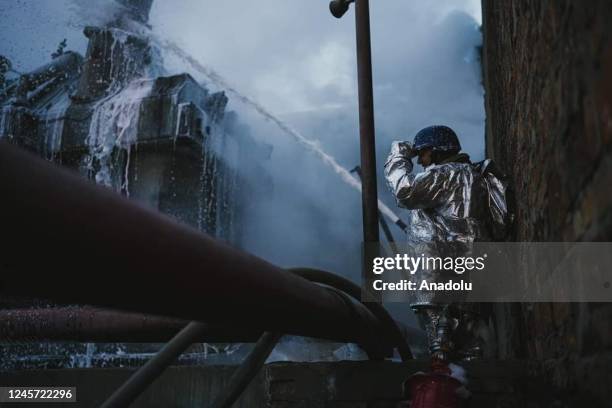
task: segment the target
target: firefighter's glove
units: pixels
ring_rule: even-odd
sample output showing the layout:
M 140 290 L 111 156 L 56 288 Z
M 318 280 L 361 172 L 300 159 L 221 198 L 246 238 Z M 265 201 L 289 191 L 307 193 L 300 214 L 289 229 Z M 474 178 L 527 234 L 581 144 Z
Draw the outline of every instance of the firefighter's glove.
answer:
M 392 153 L 398 154 L 407 159 L 411 159 L 415 157 L 417 153 L 414 149 L 412 143 L 408 141 L 393 141 L 391 148 Z

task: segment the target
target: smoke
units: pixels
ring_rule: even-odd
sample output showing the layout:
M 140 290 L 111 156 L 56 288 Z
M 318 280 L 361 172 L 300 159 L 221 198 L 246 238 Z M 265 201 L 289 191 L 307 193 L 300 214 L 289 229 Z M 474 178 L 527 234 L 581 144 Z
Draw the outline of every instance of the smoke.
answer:
M 273 191 L 251 197 L 248 210 L 251 215 L 244 226 L 243 246 L 249 250 L 283 266 L 306 266 L 321 267 L 358 280 L 359 273 L 361 232 L 361 196 L 354 188 L 356 180 L 345 171 L 359 164 L 357 100 L 353 9 L 339 21 L 329 14 L 327 2 L 271 0 L 257 1 L 178 0 L 173 2 L 157 0 L 153 6 L 150 23 L 157 38 L 176 44 L 187 53 L 181 59 L 165 53 L 164 59 L 169 73 L 189 72 L 197 79 L 218 90 L 233 88 L 229 108 L 235 110 L 257 140 L 274 146 L 271 158 L 263 164 L 265 174 L 249 174 L 253 182 L 272 181 Z M 484 107 L 477 47 L 481 45 L 479 0 L 456 0 L 425 1 L 386 0 L 371 3 L 371 21 L 379 183 L 379 198 L 405 219 L 406 213 L 396 208 L 382 177 L 382 166 L 392 140 L 409 139 L 422 127 L 432 124 L 447 124 L 456 130 L 466 151 L 476 160 L 484 157 Z M 117 4 L 114 0 L 99 0 L 94 7 L 86 0 L 20 0 L 17 5 L 0 5 L 0 53 L 11 57 L 17 70 L 26 71 L 44 63 L 62 38 L 68 38 L 69 48 L 84 53 L 86 42 L 78 26 L 103 23 L 114 17 Z M 209 72 L 204 75 L 185 62 L 186 55 Z M 402 235 L 395 226 L 391 226 L 399 240 Z M 224 77 L 219 79 L 209 67 Z M 247 101 L 238 95 L 250 95 Z
M 117 19 L 124 13 L 126 8 L 115 0 L 96 1 L 95 7 L 92 7 L 92 0 L 68 0 L 67 7 L 70 13 L 70 23 L 72 26 L 77 28 L 87 26 L 103 26 L 112 21 Z
M 273 158 L 265 165 L 274 182 L 274 195 L 252 198 L 258 213 L 247 229 L 254 231 L 246 244 L 248 249 L 275 262 L 290 266 L 301 264 L 324 267 L 349 276 L 358 277 L 361 234 L 361 196 L 340 181 L 356 186 L 357 180 L 345 170 L 359 164 L 356 74 L 354 47 L 354 20 L 350 11 L 341 21 L 330 17 L 326 2 L 319 4 L 267 0 L 266 7 L 252 2 L 204 2 L 184 0 L 172 5 L 162 2 L 154 3 L 151 22 L 158 37 L 179 45 L 169 47 L 182 56 L 183 63 L 165 54 L 165 61 L 172 71 L 185 70 L 184 60 L 188 58 L 196 78 L 230 91 L 230 105 L 250 127 L 257 140 L 274 145 Z M 378 169 L 382 166 L 392 140 L 409 138 L 422 127 L 435 123 L 448 124 L 458 131 L 466 151 L 476 160 L 483 158 L 483 106 L 477 46 L 482 42 L 478 26 L 478 2 L 409 2 L 389 0 L 383 3 L 371 2 L 373 59 Z M 395 206 L 379 171 L 379 197 L 390 206 Z M 398 239 L 402 234 L 392 225 Z
M 320 159 L 322 163 L 330 167 L 340 178 L 343 182 L 361 192 L 361 182 L 355 179 L 348 170 L 337 163 L 336 159 L 324 151 L 319 143 L 308 139 L 294 129 L 287 123 L 275 116 L 263 106 L 251 98 L 241 93 L 233 87 L 220 75 L 210 68 L 204 66 L 175 44 L 170 42 L 164 41 L 162 46 L 184 60 L 194 69 L 203 74 L 221 88 L 230 93 L 236 98 L 244 104 L 253 108 L 264 118 L 276 124 L 278 128 Z M 378 206 L 381 213 L 385 215 L 391 222 L 395 223 L 399 218 L 392 210 L 379 200 Z

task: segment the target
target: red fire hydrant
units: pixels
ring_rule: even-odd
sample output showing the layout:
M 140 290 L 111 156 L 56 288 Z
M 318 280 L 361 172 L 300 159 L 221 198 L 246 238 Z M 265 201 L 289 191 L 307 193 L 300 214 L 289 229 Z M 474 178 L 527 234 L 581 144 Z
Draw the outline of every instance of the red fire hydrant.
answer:
M 405 389 L 411 402 L 409 408 L 461 408 L 466 406 L 466 401 L 469 395 L 464 383 L 454 376 L 451 369 L 448 365 L 435 360 L 432 364 L 432 369 L 431 373 L 417 373 L 411 376 L 405 383 Z

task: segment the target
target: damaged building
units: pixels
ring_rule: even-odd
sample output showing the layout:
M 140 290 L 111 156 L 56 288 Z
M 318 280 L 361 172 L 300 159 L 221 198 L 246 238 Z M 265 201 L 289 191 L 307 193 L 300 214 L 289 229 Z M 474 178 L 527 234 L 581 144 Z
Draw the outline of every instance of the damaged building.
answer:
M 75 170 L 85 177 L 170 215 L 181 221 L 236 245 L 240 245 L 241 227 L 240 217 L 247 210 L 249 189 L 271 188 L 261 164 L 271 155 L 271 147 L 254 141 L 249 135 L 248 128 L 240 123 L 236 114 L 226 110 L 228 99 L 223 91 L 213 93 L 188 74 L 163 76 L 163 62 L 155 45 L 146 35 L 137 33 L 140 24 L 145 24 L 152 2 L 125 1 L 125 11 L 106 27 L 86 27 L 83 34 L 90 40 L 85 56 L 59 48 L 49 63 L 6 84 L 0 99 L 0 137 L 54 162 Z M 258 185 L 246 182 L 245 176 L 253 172 L 261 175 Z

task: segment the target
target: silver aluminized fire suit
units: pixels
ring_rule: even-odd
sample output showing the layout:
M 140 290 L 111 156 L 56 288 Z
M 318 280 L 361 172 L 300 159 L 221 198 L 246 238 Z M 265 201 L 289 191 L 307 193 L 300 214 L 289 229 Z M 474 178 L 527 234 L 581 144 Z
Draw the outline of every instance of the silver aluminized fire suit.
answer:
M 421 172 L 414 175 L 410 152 L 412 148 L 410 142 L 393 142 L 385 167 L 385 176 L 399 206 L 410 210 L 409 229 L 407 239 L 409 246 L 418 247 L 418 252 L 427 252 L 427 256 L 458 256 L 469 253 L 471 242 L 501 240 L 507 229 L 508 213 L 506 202 L 506 185 L 493 169 L 492 161 L 488 160 L 473 165 L 466 154 L 459 153 L 438 164 L 430 165 Z M 409 301 L 427 333 L 432 356 L 444 360 L 452 356 L 464 359 L 477 357 L 481 353 L 479 341 L 466 333 L 473 330 L 475 315 L 473 305 L 440 303 L 433 292 L 420 291 Z M 419 271 L 420 277 L 432 281 L 443 280 L 443 271 Z M 461 333 L 454 338 L 454 333 Z

